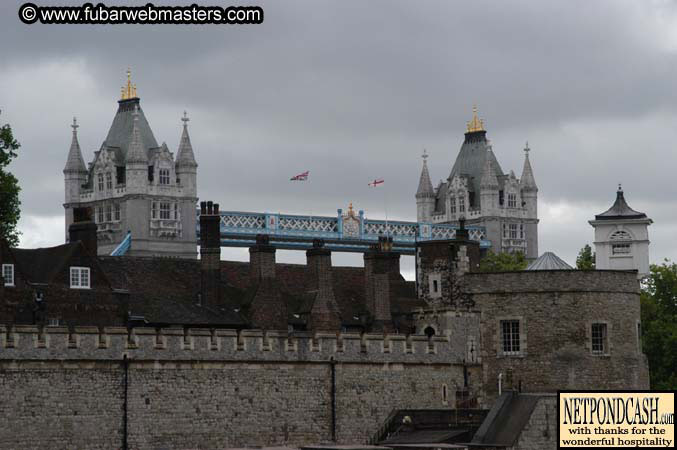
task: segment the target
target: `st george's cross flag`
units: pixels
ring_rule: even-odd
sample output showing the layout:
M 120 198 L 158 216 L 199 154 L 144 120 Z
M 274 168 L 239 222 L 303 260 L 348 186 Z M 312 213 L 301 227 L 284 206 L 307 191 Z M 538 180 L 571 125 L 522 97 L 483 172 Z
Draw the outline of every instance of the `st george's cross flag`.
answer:
M 376 187 L 384 183 L 384 179 L 375 179 L 375 180 L 369 183 L 368 186 L 372 187 Z
M 302 173 L 297 175 L 290 178 L 290 181 L 305 181 L 307 180 L 309 175 L 309 171 L 306 171 Z

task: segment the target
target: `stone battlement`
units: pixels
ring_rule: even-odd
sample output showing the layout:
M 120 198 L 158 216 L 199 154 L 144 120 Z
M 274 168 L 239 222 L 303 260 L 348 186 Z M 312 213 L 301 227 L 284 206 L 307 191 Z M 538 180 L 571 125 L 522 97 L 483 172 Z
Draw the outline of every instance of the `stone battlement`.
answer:
M 289 333 L 281 331 L 211 329 L 168 329 L 108 327 L 101 329 L 94 327 L 75 327 L 71 332 L 67 327 L 7 326 L 0 325 L 0 360 L 120 360 L 126 357 L 133 360 L 171 360 L 180 361 L 191 360 L 285 362 L 326 362 L 332 359 L 337 362 L 374 363 L 413 363 L 442 364 L 459 363 L 463 360 L 463 343 L 456 345 L 446 336 L 435 336 L 430 339 L 424 335 L 334 333 Z
M 548 292 L 599 292 L 639 294 L 640 285 L 637 280 L 637 271 L 593 270 L 588 271 L 574 270 L 549 270 L 537 271 L 525 271 L 490 273 L 466 273 L 468 292 L 474 294 L 497 293 Z

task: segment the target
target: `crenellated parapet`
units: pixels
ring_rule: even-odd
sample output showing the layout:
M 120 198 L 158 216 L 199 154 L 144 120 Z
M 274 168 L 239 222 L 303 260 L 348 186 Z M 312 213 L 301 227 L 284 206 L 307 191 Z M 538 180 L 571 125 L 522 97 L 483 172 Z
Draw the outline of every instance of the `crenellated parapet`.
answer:
M 278 331 L 214 329 L 186 329 L 172 328 L 166 329 L 107 327 L 100 329 L 96 327 L 75 327 L 72 331 L 65 327 L 43 327 L 20 325 L 9 327 L 0 324 L 0 361 L 5 360 L 80 360 L 118 361 L 126 357 L 133 360 L 184 361 L 298 362 L 327 362 L 332 360 L 340 363 L 461 364 L 464 358 L 463 345 L 454 346 L 449 336 L 438 336 L 386 334 L 332 333 L 290 333 Z

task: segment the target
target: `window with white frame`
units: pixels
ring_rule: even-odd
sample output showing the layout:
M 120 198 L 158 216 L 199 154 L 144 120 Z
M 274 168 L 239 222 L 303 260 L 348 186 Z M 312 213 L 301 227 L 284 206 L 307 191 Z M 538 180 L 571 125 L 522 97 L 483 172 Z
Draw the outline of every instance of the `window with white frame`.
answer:
M 517 207 L 517 203 L 516 194 L 514 193 L 508 193 L 507 198 L 508 208 L 515 208 Z
M 451 214 L 455 214 L 456 212 L 456 199 L 455 197 L 451 197 L 450 200 L 450 212 Z
M 159 183 L 162 185 L 169 185 L 170 183 L 170 173 L 169 169 L 159 169 Z
M 607 323 L 593 323 L 591 326 L 591 349 L 593 354 L 604 354 L 608 353 L 607 332 Z
M 2 274 L 5 287 L 6 286 L 12 287 L 15 285 L 14 272 L 14 265 L 12 264 L 3 264 L 2 267 Z
M 465 212 L 465 199 L 462 195 L 458 197 L 458 205 L 459 213 Z
M 121 207 L 119 203 L 115 203 L 114 206 L 114 220 L 117 222 L 121 220 Z
M 520 320 L 500 320 L 501 343 L 501 347 L 503 355 L 515 355 L 520 353 Z
M 74 289 L 90 289 L 90 268 L 86 267 L 70 267 L 70 287 Z
M 170 219 L 171 208 L 171 204 L 167 202 L 161 202 L 160 205 L 160 219 L 164 219 L 165 220 Z
M 98 206 L 97 208 L 96 206 L 96 222 L 99 223 L 103 223 L 104 221 L 104 210 L 102 206 Z
M 631 244 L 612 244 L 612 254 L 615 255 L 626 255 L 631 253 Z
M 106 222 L 111 222 L 112 220 L 112 206 L 111 204 L 107 204 L 105 208 L 105 218 Z
M 518 233 L 518 225 L 516 224 L 509 224 L 509 235 L 510 239 L 517 239 Z
M 106 190 L 112 190 L 113 186 L 112 177 L 112 173 L 108 172 L 106 174 Z
M 104 178 L 102 173 L 99 173 L 97 177 L 98 185 L 98 189 L 99 191 L 103 191 L 104 189 Z

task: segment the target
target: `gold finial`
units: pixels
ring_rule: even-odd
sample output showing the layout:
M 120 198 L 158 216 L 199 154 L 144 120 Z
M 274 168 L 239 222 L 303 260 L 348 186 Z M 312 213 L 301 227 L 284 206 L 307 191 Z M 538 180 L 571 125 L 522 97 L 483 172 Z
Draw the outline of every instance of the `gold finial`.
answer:
M 126 86 L 122 87 L 121 92 L 121 99 L 124 100 L 135 98 L 137 97 L 136 84 L 131 83 L 131 71 L 128 67 L 127 74 L 127 81 Z
M 353 205 L 351 201 L 349 204 L 349 206 L 348 215 L 352 217 L 355 213 L 354 214 Z
M 477 105 L 473 106 L 473 117 L 471 121 L 467 123 L 467 132 L 472 132 L 485 131 L 483 124 L 483 120 L 479 119 L 478 116 L 477 112 L 478 114 Z

